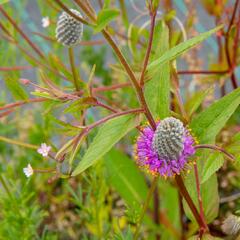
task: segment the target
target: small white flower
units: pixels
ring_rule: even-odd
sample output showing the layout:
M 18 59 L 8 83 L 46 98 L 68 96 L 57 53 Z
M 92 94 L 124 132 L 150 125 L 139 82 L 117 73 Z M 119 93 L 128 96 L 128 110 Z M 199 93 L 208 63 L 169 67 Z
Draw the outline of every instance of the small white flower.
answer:
M 47 28 L 50 24 L 50 22 L 49 17 L 43 17 L 41 21 L 42 22 L 42 26 L 43 28 Z
M 49 153 L 50 149 L 51 151 L 51 146 L 47 146 L 47 144 L 46 143 L 42 143 L 41 146 L 41 147 L 36 151 L 44 157 L 47 157 Z
M 30 164 L 28 164 L 26 168 L 23 168 L 23 171 L 27 178 L 28 177 L 29 178 L 32 174 L 33 176 L 34 171 Z

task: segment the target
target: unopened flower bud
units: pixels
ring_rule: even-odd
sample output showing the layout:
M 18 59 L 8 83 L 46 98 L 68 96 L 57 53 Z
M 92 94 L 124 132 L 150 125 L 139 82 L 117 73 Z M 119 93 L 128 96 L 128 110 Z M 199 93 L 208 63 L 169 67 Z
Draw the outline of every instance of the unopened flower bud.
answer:
M 56 34 L 57 41 L 68 47 L 71 47 L 77 44 L 81 41 L 82 37 L 83 29 L 83 25 L 82 23 L 78 21 L 66 12 L 63 12 L 60 16 L 57 23 Z M 71 12 L 76 15 L 80 17 L 82 17 L 81 13 L 76 10 L 72 9 L 70 9 Z

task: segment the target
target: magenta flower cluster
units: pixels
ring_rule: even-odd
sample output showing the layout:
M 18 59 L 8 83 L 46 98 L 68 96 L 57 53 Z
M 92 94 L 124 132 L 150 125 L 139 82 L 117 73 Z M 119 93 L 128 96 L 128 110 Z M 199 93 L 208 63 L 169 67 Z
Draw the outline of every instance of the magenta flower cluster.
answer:
M 165 123 L 170 121 L 170 123 L 176 121 L 180 122 L 182 124 L 179 120 L 172 118 L 167 118 L 157 124 L 157 130 L 155 131 L 149 126 L 143 127 L 141 134 L 138 138 L 136 144 L 136 158 L 137 162 L 140 166 L 145 168 L 154 175 L 160 175 L 166 177 L 171 177 L 176 174 L 180 174 L 180 171 L 183 170 L 186 165 L 188 158 L 195 153 L 194 142 L 195 144 L 194 138 L 190 134 L 188 130 L 182 125 L 183 130 L 180 138 L 182 146 L 180 151 L 177 157 L 168 157 L 170 156 L 164 157 L 162 156 L 160 157 L 158 152 L 154 146 L 154 138 L 156 138 L 157 131 L 160 127 L 162 128 L 161 124 L 165 122 Z M 174 145 L 169 140 L 168 135 L 166 143 L 170 143 L 162 146 L 163 150 L 167 148 L 168 152 L 172 149 L 173 153 L 173 156 L 176 156 L 176 150 L 174 153 Z M 163 142 L 161 138 L 167 137 L 163 134 L 159 134 L 159 143 Z M 169 134 L 169 136 L 173 135 L 171 131 L 164 130 L 164 134 L 165 133 Z M 167 125 L 167 130 L 169 130 L 169 125 Z M 176 127 L 172 129 L 176 131 Z M 179 139 L 179 133 L 178 136 Z

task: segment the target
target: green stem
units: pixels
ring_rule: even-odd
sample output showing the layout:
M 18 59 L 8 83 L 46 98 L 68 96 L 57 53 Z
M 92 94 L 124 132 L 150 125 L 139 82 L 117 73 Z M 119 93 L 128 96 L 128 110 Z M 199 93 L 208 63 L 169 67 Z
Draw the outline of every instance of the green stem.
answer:
M 77 92 L 78 90 L 79 92 L 78 79 L 78 78 L 75 65 L 74 60 L 73 48 L 71 46 L 69 49 L 68 47 L 69 58 L 72 72 L 73 76 L 74 84 Z
M 134 240 L 137 240 L 139 233 L 143 220 L 144 217 L 148 207 L 150 203 L 151 198 L 153 195 L 155 189 L 157 185 L 158 179 L 158 177 L 155 177 L 148 192 L 146 200 L 143 206 L 143 208 L 138 222 L 136 230 L 134 236 Z
M 12 197 L 11 193 L 4 179 L 0 173 L 0 182 L 1 182 L 3 187 L 9 196 L 11 199 Z
M 38 149 L 38 146 L 26 143 L 21 142 L 17 140 L 10 139 L 2 136 L 0 136 L 0 141 L 5 141 L 3 142 L 9 143 L 11 144 L 20 146 L 32 149 Z
M 119 0 L 119 3 L 123 19 L 124 24 L 127 28 L 129 27 L 129 23 L 128 19 L 127 10 L 125 4 L 125 0 Z

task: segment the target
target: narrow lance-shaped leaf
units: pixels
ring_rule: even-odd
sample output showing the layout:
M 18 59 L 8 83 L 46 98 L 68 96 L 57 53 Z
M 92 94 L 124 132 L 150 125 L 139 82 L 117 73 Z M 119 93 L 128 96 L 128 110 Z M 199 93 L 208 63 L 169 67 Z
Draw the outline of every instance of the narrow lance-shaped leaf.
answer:
M 224 158 L 223 154 L 222 154 L 218 152 L 215 153 L 210 155 L 206 160 L 204 164 L 204 171 L 202 171 L 201 182 L 201 184 L 205 182 L 220 168 L 221 168 L 224 162 Z
M 0 4 L 3 4 L 9 2 L 9 0 L 0 0 Z
M 209 107 L 194 118 L 190 125 L 190 126 L 198 140 L 202 143 L 214 143 L 216 135 L 217 135 L 240 104 L 240 88 L 239 88 L 214 103 Z M 219 204 L 218 191 L 217 178 L 213 171 L 217 171 L 221 162 L 219 162 L 218 166 L 213 166 L 210 172 L 211 178 L 209 175 L 205 175 L 209 170 L 209 162 L 205 160 L 208 160 L 207 155 L 205 151 L 199 150 L 199 159 L 197 160 L 197 164 L 199 171 L 200 182 L 205 182 L 201 186 L 201 194 L 203 203 L 203 207 L 205 211 L 205 216 L 208 222 L 210 222 L 217 216 Z M 194 202 L 198 206 L 198 199 L 196 191 L 195 179 L 195 177 L 192 170 L 191 174 L 188 175 L 185 183 L 188 190 Z M 184 204 L 188 217 L 194 221 L 189 209 L 186 204 Z M 202 179 L 202 176 L 205 176 L 205 179 Z
M 197 92 L 186 102 L 185 107 L 186 110 L 190 117 L 197 109 L 198 109 L 205 98 L 213 89 L 214 88 L 208 88 L 208 89 L 201 91 Z
M 137 209 L 135 210 L 138 211 L 138 209 L 144 201 L 146 197 L 148 189 L 146 184 L 144 178 L 143 174 L 138 170 L 136 165 L 133 160 L 128 157 L 124 154 L 118 150 L 112 149 L 104 158 L 104 165 L 106 166 L 108 179 L 110 185 L 112 185 L 115 189 L 125 201 L 127 205 Z
M 119 15 L 119 11 L 116 9 L 104 9 L 100 11 L 97 18 L 97 24 L 94 28 L 94 33 L 100 32 L 102 30 L 115 18 Z
M 194 118 L 190 125 L 191 128 L 194 132 L 200 143 L 209 143 L 213 142 L 216 136 L 219 132 L 224 126 L 228 120 L 235 111 L 239 105 L 240 103 L 240 87 L 229 94 L 214 103 L 209 107 L 198 115 L 198 116 Z
M 19 83 L 17 77 L 17 76 L 12 74 L 11 76 L 8 76 L 4 78 L 5 82 L 6 85 L 9 90 L 13 96 L 16 100 L 27 100 L 28 98 L 28 96 L 26 92 Z
M 148 65 L 147 70 L 151 71 L 156 70 L 156 68 L 165 63 L 169 61 L 173 60 L 186 51 L 191 48 L 203 41 L 217 31 L 223 27 L 221 26 L 219 26 L 207 32 L 199 34 L 199 35 L 184 42 L 174 47 L 167 51 L 159 58 Z
M 96 136 L 93 140 L 82 159 L 76 168 L 71 175 L 75 176 L 79 174 L 94 164 L 104 156 L 116 143 L 138 124 L 138 122 L 136 119 L 136 114 L 130 114 L 128 115 L 120 116 L 116 118 L 110 120 L 100 127 L 98 132 Z
M 159 67 L 152 78 L 146 84 L 145 91 L 145 95 L 146 99 L 151 111 L 155 118 L 159 117 L 164 118 L 168 116 L 169 114 L 170 89 L 170 69 L 169 62 L 166 62 L 165 64 Z M 151 56 L 150 61 L 154 61 L 158 57 L 164 54 L 169 48 L 169 32 L 168 28 L 164 22 L 160 21 L 156 26 L 154 34 L 152 51 L 153 53 Z
M 218 184 L 216 174 L 213 174 L 211 177 L 200 186 L 201 196 L 203 205 L 204 213 L 206 220 L 208 223 L 212 221 L 217 217 L 219 208 L 219 203 Z M 198 196 L 197 197 L 196 182 L 194 173 L 193 169 L 187 176 L 185 180 L 185 184 L 190 195 L 197 208 L 199 209 Z M 183 203 L 185 212 L 188 218 L 192 220 L 194 222 L 196 221 L 191 211 L 185 201 Z

